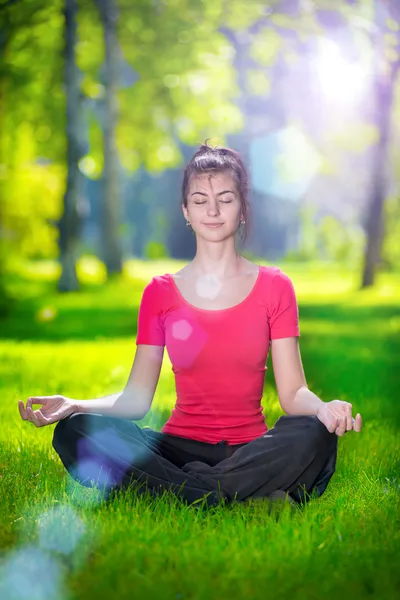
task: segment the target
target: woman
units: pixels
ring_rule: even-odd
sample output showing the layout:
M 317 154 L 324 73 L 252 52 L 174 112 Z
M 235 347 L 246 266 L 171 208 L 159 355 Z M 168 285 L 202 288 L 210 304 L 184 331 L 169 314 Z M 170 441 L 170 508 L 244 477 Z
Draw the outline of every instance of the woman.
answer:
M 195 154 L 185 169 L 182 190 L 182 210 L 187 223 L 195 233 L 197 246 L 195 258 L 179 272 L 154 277 L 143 291 L 138 318 L 137 349 L 129 379 L 122 393 L 98 399 L 81 401 L 59 396 L 29 398 L 26 405 L 19 400 L 20 416 L 39 427 L 58 421 L 54 431 L 53 445 L 69 473 L 83 485 L 90 486 L 95 483 L 109 491 L 137 483 L 156 495 L 168 489 L 189 503 L 205 500 L 207 505 L 260 498 L 282 497 L 293 503 L 300 503 L 324 492 L 335 470 L 338 437 L 350 430 L 361 431 L 361 414 L 352 419 L 352 404 L 338 400 L 323 402 L 307 388 L 299 348 L 298 308 L 292 281 L 279 268 L 253 264 L 239 254 L 235 243 L 243 225 L 247 234 L 249 210 L 247 173 L 239 154 L 229 148 L 212 148 L 205 143 Z M 131 422 L 143 418 L 150 409 L 159 377 L 165 345 L 172 363 L 177 393 L 176 406 L 160 432 Z M 279 400 L 284 413 L 271 429 L 267 428 L 261 405 L 268 352 L 270 348 Z M 43 405 L 33 412 L 32 403 Z

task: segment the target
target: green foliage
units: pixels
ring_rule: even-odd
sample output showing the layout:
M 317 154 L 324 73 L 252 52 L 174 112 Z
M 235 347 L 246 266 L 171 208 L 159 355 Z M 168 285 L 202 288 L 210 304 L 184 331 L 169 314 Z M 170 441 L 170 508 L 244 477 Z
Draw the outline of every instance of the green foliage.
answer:
M 382 251 L 382 261 L 386 268 L 392 271 L 400 271 L 400 197 L 399 195 L 388 198 L 385 204 L 385 212 L 384 216 L 385 222 L 385 233 Z
M 301 239 L 297 250 L 292 250 L 287 253 L 285 259 L 289 261 L 305 261 L 314 259 L 318 255 L 317 244 L 317 234 L 314 222 L 315 207 L 307 206 L 301 206 L 299 213 L 299 217 L 301 232 Z
M 121 0 L 118 32 L 122 59 L 127 62 L 119 75 L 117 145 L 122 165 L 133 172 L 142 164 L 150 171 L 159 173 L 182 162 L 177 140 L 191 145 L 209 136 L 222 142 L 225 135 L 239 130 L 243 124 L 241 113 L 232 101 L 237 91 L 230 43 L 217 31 L 223 17 L 223 1 L 191 3 L 181 0 L 158 6 L 150 2 L 138 3 L 133 10 L 131 1 Z M 2 140 L 5 164 L 0 174 L 4 183 L 3 206 L 6 255 L 54 256 L 56 252 L 56 231 L 51 222 L 60 216 L 65 183 L 66 138 L 65 134 L 64 45 L 63 0 L 47 3 L 31 0 L 12 4 L 0 12 L 8 33 L 4 38 L 4 62 L 1 68 L 1 96 L 3 114 L 7 115 L 2 128 Z M 81 90 L 84 96 L 97 104 L 95 111 L 88 110 L 89 130 L 89 150 L 79 163 L 80 170 L 93 180 L 100 177 L 103 167 L 102 133 L 98 117 L 105 91 L 101 68 L 104 57 L 103 33 L 94 3 L 81 0 L 79 4 L 77 61 L 82 73 Z M 138 81 L 130 80 L 135 73 Z
M 216 2 L 213 10 L 207 10 L 207 20 L 203 15 L 209 3 L 191 3 L 189 11 L 184 2 L 176 2 L 165 4 L 160 11 L 153 11 L 148 4 L 140 5 L 134 12 L 122 1 L 119 28 L 122 53 L 138 77 L 135 85 L 125 87 L 118 92 L 120 117 L 117 135 L 117 142 L 123 164 L 128 168 L 136 168 L 141 162 L 150 171 L 155 173 L 181 164 L 182 159 L 176 139 L 190 145 L 208 137 L 223 139 L 226 134 L 239 131 L 243 124 L 242 115 L 232 101 L 237 93 L 236 76 L 232 63 L 232 49 L 225 36 L 217 31 L 221 23 L 220 2 Z
M 167 258 L 168 254 L 165 245 L 162 243 L 153 241 L 149 241 L 146 245 L 144 249 L 144 255 L 146 259 L 152 260 L 156 260 L 162 258 Z
M 1 191 L 0 204 L 2 235 L 0 241 L 2 259 L 2 275 L 9 273 L 22 257 L 53 257 L 58 254 L 57 241 L 57 230 L 53 223 L 61 214 L 65 177 L 64 159 L 66 142 L 64 131 L 65 124 L 64 111 L 65 102 L 63 88 L 62 31 L 63 21 L 61 0 L 45 3 L 35 0 L 17 2 L 2 10 L 0 14 L 2 31 L 3 57 L 0 86 L 2 121 L 2 150 L 0 178 Z
M 361 60 L 369 60 L 373 51 L 373 0 L 339 4 L 333 8 L 329 0 L 308 3 L 295 15 L 300 3 L 279 1 L 172 0 L 167 2 L 138 2 L 133 6 L 131 0 L 119 0 L 118 36 L 124 67 L 119 74 L 117 145 L 121 163 L 129 171 L 135 171 L 142 165 L 155 174 L 183 163 L 178 141 L 193 146 L 208 137 L 222 145 L 226 135 L 239 132 L 245 123 L 236 102 L 239 91 L 233 63 L 236 51 L 222 32 L 224 27 L 233 30 L 242 41 L 249 41 L 250 57 L 254 61 L 245 74 L 249 94 L 267 95 L 274 85 L 271 68 L 282 55 L 289 65 L 309 37 L 334 33 L 338 27 L 346 27 Z M 3 165 L 0 171 L 4 220 L 3 255 L 54 256 L 57 251 L 54 221 L 60 214 L 65 182 L 65 102 L 63 53 L 64 43 L 63 0 L 20 0 L 0 10 L 3 59 L 0 69 L 2 113 L 7 116 L 2 123 Z M 88 111 L 89 131 L 89 150 L 79 163 L 80 170 L 93 179 L 100 177 L 103 167 L 102 134 L 98 118 L 105 92 L 102 71 L 104 56 L 103 33 L 95 3 L 79 0 L 77 59 L 82 75 L 81 90 L 91 107 Z M 305 225 L 302 246 L 296 256 L 302 260 L 321 255 L 334 260 L 357 260 L 360 244 L 359 232 L 352 226 L 343 228 L 329 219 L 317 227 L 310 223 Z M 377 132 L 372 125 L 356 123 L 333 139 L 343 149 L 361 153 L 375 141 Z M 383 40 L 388 63 L 398 59 L 399 24 L 392 5 L 384 24 L 387 30 Z M 397 261 L 396 243 L 388 241 L 384 260 L 391 266 Z M 248 36 L 248 29 L 256 23 L 255 31 Z M 393 110 L 398 113 L 399 97 Z M 395 227 L 390 222 L 388 233 Z
M 266 1 L 252 0 L 249 2 L 218 2 L 223 10 L 222 15 L 225 25 L 233 30 L 245 30 L 255 22 L 260 19 L 269 14 L 271 9 L 275 7 L 279 4 L 279 0 L 270 0 Z
M 284 44 L 282 36 L 273 29 L 265 27 L 266 28 L 261 29 L 259 33 L 252 38 L 252 43 L 250 55 L 259 64 L 266 67 L 271 66 L 275 61 Z
M 252 95 L 262 95 L 264 96 L 269 94 L 271 89 L 271 83 L 270 79 L 267 74 L 263 72 L 258 69 L 247 69 L 246 75 L 248 83 L 247 88 Z
M 89 139 L 89 151 L 79 162 L 79 168 L 84 175 L 90 179 L 99 179 L 102 173 L 104 165 L 104 161 L 102 139 L 102 131 L 99 122 L 91 114 L 89 117 L 88 135 Z
M 45 4 L 39 0 L 31 0 L 17 3 L 1 11 L 0 16 L 3 20 L 4 34 L 4 60 L 1 71 L 2 101 L 4 116 L 2 126 L 2 142 L 4 146 L 4 156 L 8 162 L 14 162 L 14 138 L 19 127 L 27 123 L 33 128 L 36 145 L 36 157 L 42 157 L 56 161 L 63 161 L 65 152 L 64 117 L 65 100 L 63 86 L 63 29 L 62 0 L 54 0 Z
M 362 153 L 364 152 L 378 141 L 379 137 L 379 130 L 375 125 L 368 123 L 354 122 L 350 124 L 346 123 L 341 130 L 333 132 L 330 141 L 342 150 L 354 153 Z
M 93 99 L 101 97 L 104 93 L 104 88 L 99 80 L 99 69 L 105 57 L 105 53 L 103 31 L 99 14 L 94 2 L 88 2 L 85 0 L 79 0 L 79 7 L 77 25 L 77 30 L 78 42 L 76 46 L 76 56 L 77 64 L 83 75 L 82 88 L 83 92 L 89 97 Z
M 0 243 L 3 247 L 2 251 L 8 265 L 15 259 L 21 256 L 33 258 L 54 257 L 58 255 L 57 239 L 58 229 L 53 225 L 48 224 L 60 217 L 62 207 L 61 202 L 64 185 L 65 170 L 63 165 L 36 162 L 36 146 L 33 127 L 26 121 L 19 127 L 15 133 L 13 142 L 14 146 L 13 150 L 14 162 L 8 165 L 2 173 L 2 188 L 5 194 L 1 200 L 3 234 Z
M 298 250 L 293 250 L 287 253 L 285 259 L 291 261 L 304 261 L 323 260 L 330 261 L 351 267 L 356 267 L 360 266 L 365 244 L 365 234 L 359 225 L 353 222 L 343 222 L 332 215 L 325 215 L 319 219 L 316 214 L 316 209 L 311 206 L 305 206 L 300 209 L 301 239 Z
M 355 224 L 345 223 L 330 215 L 326 215 L 321 220 L 317 228 L 317 236 L 318 244 L 322 258 L 334 261 L 343 264 L 359 265 L 362 257 L 365 239 L 365 236 L 360 227 Z

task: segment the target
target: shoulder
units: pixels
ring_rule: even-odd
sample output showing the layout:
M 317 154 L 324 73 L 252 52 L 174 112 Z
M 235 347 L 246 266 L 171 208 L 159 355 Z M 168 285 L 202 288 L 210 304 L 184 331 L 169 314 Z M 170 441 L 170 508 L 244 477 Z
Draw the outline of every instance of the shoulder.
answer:
M 149 282 L 146 285 L 144 289 L 154 291 L 160 291 L 165 288 L 169 285 L 169 280 L 170 276 L 169 274 L 165 274 L 163 275 L 157 275 L 153 276 Z
M 284 304 L 297 304 L 296 292 L 292 281 L 289 275 L 276 266 L 268 266 L 263 267 L 264 285 L 264 292 L 268 310 L 273 310 L 273 308 Z
M 144 286 L 142 294 L 143 298 L 146 302 L 159 303 L 164 299 L 166 295 L 170 285 L 169 280 L 169 274 L 162 275 L 153 276 L 149 282 Z
M 283 271 L 279 267 L 275 266 L 265 266 L 261 265 L 262 270 L 264 278 L 269 284 L 273 284 L 274 286 L 278 286 L 292 284 L 291 278 Z

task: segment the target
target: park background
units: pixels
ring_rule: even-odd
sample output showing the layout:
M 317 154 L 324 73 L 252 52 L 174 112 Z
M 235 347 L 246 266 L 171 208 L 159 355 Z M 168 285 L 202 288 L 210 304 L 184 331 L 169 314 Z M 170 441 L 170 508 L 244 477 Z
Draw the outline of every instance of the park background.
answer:
M 274 1 L 242 0 L 0 0 L 0 387 L 2 394 L 2 425 L 0 433 L 0 588 L 5 598 L 15 599 L 131 597 L 132 592 L 148 597 L 184 598 L 265 596 L 266 585 L 275 590 L 274 597 L 394 597 L 398 588 L 400 460 L 399 428 L 400 236 L 400 3 L 395 0 L 278 0 Z M 293 279 L 299 303 L 302 356 L 309 388 L 326 401 L 336 398 L 349 401 L 364 420 L 363 432 L 339 440 L 338 469 L 325 495 L 294 517 L 284 512 L 278 523 L 260 507 L 197 515 L 168 500 L 160 503 L 124 496 L 107 508 L 70 481 L 51 445 L 52 425 L 38 430 L 18 418 L 17 399 L 58 393 L 87 400 L 123 390 L 134 356 L 138 308 L 143 288 L 153 275 L 176 271 L 194 257 L 195 240 L 182 215 L 180 189 L 184 165 L 207 138 L 211 145 L 228 146 L 241 152 L 250 174 L 251 233 L 241 253 L 255 263 L 277 265 Z M 174 406 L 175 389 L 167 354 L 151 412 L 139 423 L 160 429 Z M 281 414 L 269 358 L 263 403 L 269 428 Z M 37 578 L 39 568 L 53 575 Z

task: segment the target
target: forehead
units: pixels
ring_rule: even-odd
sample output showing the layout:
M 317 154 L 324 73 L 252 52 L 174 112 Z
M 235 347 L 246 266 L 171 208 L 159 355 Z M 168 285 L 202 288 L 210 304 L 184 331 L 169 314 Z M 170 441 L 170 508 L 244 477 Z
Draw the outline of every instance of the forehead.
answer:
M 190 181 L 190 190 L 193 191 L 203 189 L 212 189 L 217 191 L 221 188 L 226 189 L 232 189 L 233 191 L 236 189 L 236 185 L 235 180 L 231 173 L 227 171 L 221 172 L 214 172 L 198 174 L 192 174 Z

